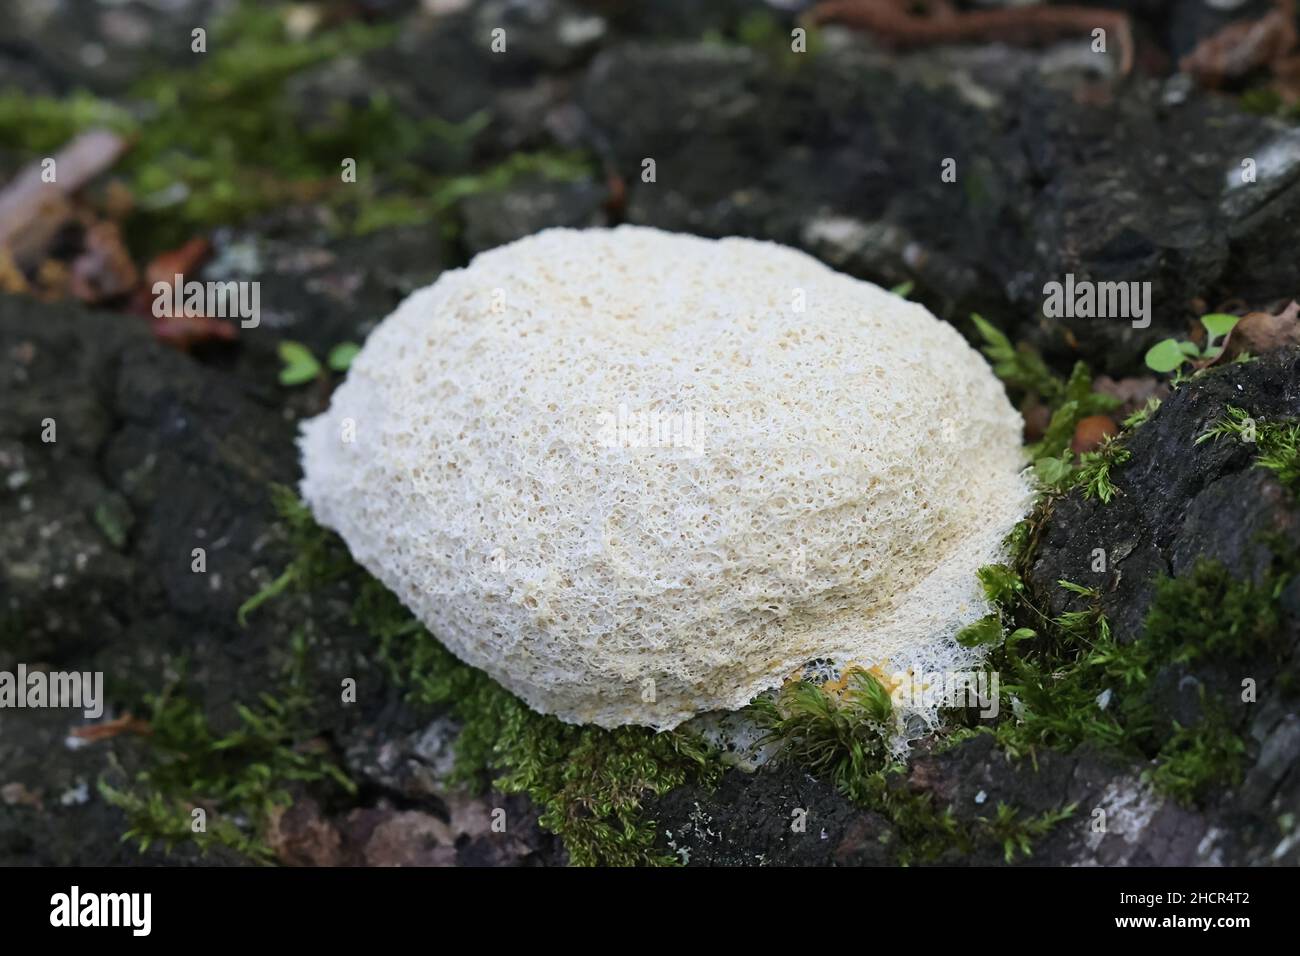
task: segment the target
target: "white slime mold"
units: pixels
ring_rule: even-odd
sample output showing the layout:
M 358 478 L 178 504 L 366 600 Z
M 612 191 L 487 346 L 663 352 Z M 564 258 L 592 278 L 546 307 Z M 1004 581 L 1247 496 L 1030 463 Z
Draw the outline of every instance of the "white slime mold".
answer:
M 954 329 L 920 306 L 779 245 L 742 239 L 709 240 L 645 228 L 611 230 L 549 230 L 491 251 L 413 294 L 375 329 L 324 413 L 302 427 L 303 495 L 320 522 L 339 532 L 356 559 L 387 586 L 461 659 L 483 669 L 535 708 L 573 722 L 670 728 L 700 712 L 738 708 L 810 661 L 932 674 L 978 666 L 979 654 L 952 639 L 959 628 L 987 612 L 974 571 L 999 557 L 1001 540 L 1025 511 L 1020 420 L 987 364 Z

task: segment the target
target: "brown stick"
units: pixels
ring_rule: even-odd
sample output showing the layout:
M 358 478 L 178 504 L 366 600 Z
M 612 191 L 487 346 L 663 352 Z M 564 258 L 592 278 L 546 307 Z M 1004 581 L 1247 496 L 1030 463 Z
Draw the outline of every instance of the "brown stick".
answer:
M 43 167 L 41 160 L 28 165 L 0 193 L 0 247 L 9 247 L 15 263 L 24 268 L 34 266 L 44 255 L 44 249 L 72 214 L 67 199 L 116 162 L 127 146 L 122 138 L 106 130 L 93 130 L 80 135 L 54 155 L 56 181 L 47 183 L 42 180 Z
M 1077 6 L 1046 6 L 973 11 L 941 10 L 934 16 L 917 15 L 893 0 L 828 0 L 812 8 L 811 15 L 815 23 L 833 22 L 870 31 L 886 44 L 901 49 L 966 41 L 1003 42 L 1032 46 L 1080 35 L 1089 35 L 1093 29 L 1102 28 L 1115 38 L 1120 50 L 1120 74 L 1125 75 L 1131 71 L 1134 57 L 1134 43 L 1129 15 L 1120 11 Z

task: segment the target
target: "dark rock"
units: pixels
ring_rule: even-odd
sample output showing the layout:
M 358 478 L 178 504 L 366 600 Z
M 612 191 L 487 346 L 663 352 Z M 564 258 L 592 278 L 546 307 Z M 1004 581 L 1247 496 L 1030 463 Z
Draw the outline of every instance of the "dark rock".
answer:
M 236 706 L 283 692 L 281 675 L 291 658 L 290 636 L 299 633 L 309 647 L 303 677 L 322 741 L 355 742 L 382 725 L 396 738 L 421 728 L 381 673 L 368 639 L 351 622 L 348 594 L 314 595 L 311 613 L 270 604 L 240 627 L 236 612 L 245 600 L 277 575 L 291 557 L 274 529 L 269 486 L 296 481 L 295 422 L 272 385 L 250 383 L 156 344 L 141 319 L 0 297 L 0 525 L 0 670 L 14 671 L 16 664 L 105 673 L 106 720 L 128 713 L 148 717 L 147 695 L 160 693 L 179 677 L 218 733 L 238 725 Z M 0 709 L 0 863 L 103 864 L 139 862 L 135 849 L 121 842 L 126 820 L 99 794 L 98 783 L 129 784 L 145 753 L 143 741 L 127 734 L 91 743 L 71 735 L 87 722 L 78 710 Z M 286 843 L 288 856 L 305 859 L 320 850 L 309 807 L 287 817 L 287 827 L 310 831 Z M 422 787 L 401 785 L 412 812 L 447 812 L 434 776 L 425 775 Z M 364 794 L 381 795 L 392 782 L 361 759 L 351 763 Z M 511 837 L 533 834 L 526 802 L 510 804 Z M 358 703 L 342 705 L 339 687 L 344 676 L 357 680 Z M 417 734 L 411 750 L 416 759 L 433 759 L 436 749 Z M 168 861 L 198 861 L 193 847 L 180 846 Z M 534 863 L 552 856 L 537 856 L 544 841 L 518 851 Z M 45 419 L 54 419 L 56 442 L 41 441 Z M 194 548 L 204 548 L 206 571 L 193 570 Z M 235 856 L 217 851 L 206 862 L 233 862 Z M 164 859 L 159 848 L 143 858 L 146 863 Z
M 1294 275 L 1272 254 L 1296 226 L 1291 194 L 1300 182 L 1300 168 L 1292 160 L 1294 130 L 1241 113 L 1222 101 L 1195 94 L 1170 107 L 1150 82 L 1091 103 L 1078 102 L 1072 90 L 1024 81 L 1033 57 L 973 85 L 969 71 L 924 79 L 847 43 L 814 54 L 778 54 L 776 63 L 749 47 L 701 44 L 614 46 L 593 62 L 581 91 L 582 103 L 628 185 L 628 220 L 709 235 L 743 234 L 804 246 L 851 273 L 887 283 L 916 277 L 921 298 L 947 316 L 961 319 L 972 309 L 1037 317 L 1013 322 L 1017 332 L 1063 362 L 1085 357 L 1099 372 L 1136 370 L 1147 347 L 1161 336 L 1184 333 L 1196 298 L 1212 302 L 1231 292 L 1261 302 L 1293 292 Z M 1152 282 L 1153 322 L 1145 330 L 1122 318 L 1045 318 L 1043 286 L 1068 274 L 1079 280 Z M 957 183 L 940 180 L 943 159 L 957 161 Z M 1257 181 L 1242 183 L 1242 159 L 1256 159 Z M 641 181 L 644 159 L 656 161 L 656 182 Z
M 215 15 L 228 5 L 224 0 L 175 0 L 163 4 L 137 0 L 111 4 L 68 1 L 18 0 L 6 6 L 5 36 L 0 48 L 0 75 L 10 72 L 15 62 L 40 75 L 42 85 L 56 95 L 64 95 L 80 88 L 100 94 L 121 94 L 142 77 L 168 69 L 183 70 L 195 66 L 200 55 L 191 51 L 191 31 L 199 26 L 209 29 L 209 50 L 214 49 L 211 28 Z M 38 89 L 24 84 L 22 89 Z
M 530 235 L 544 228 L 562 227 L 581 228 L 605 225 L 603 206 L 608 194 L 604 188 L 588 180 L 573 182 L 552 182 L 534 177 L 525 177 L 502 192 L 480 193 L 463 200 L 460 211 L 464 221 L 464 244 L 467 254 L 471 255 Z
M 862 812 L 835 790 L 796 768 L 777 768 L 750 775 L 738 770 L 727 771 L 715 792 L 703 793 L 685 789 L 676 790 L 652 807 L 651 814 L 657 823 L 660 845 L 691 865 L 880 865 L 890 862 L 891 827 L 883 817 Z

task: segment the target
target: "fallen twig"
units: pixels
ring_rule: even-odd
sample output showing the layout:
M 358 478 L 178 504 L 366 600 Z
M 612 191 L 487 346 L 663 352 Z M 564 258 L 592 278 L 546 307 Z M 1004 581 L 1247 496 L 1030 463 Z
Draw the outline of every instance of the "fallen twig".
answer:
M 947 3 L 933 3 L 925 14 L 915 14 L 913 5 L 903 0 L 828 0 L 812 8 L 811 15 L 815 23 L 833 22 L 870 31 L 885 44 L 901 49 L 949 43 L 998 41 L 1032 46 L 1090 33 L 1099 27 L 1114 39 L 1120 52 L 1119 72 L 1124 75 L 1132 71 L 1134 46 L 1131 23 L 1127 14 L 1121 11 L 1078 6 L 1037 6 L 959 12 Z

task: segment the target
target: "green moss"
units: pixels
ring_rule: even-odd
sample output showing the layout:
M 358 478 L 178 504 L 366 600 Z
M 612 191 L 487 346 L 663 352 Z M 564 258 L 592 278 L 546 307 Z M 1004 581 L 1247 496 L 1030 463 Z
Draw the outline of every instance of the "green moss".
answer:
M 1121 403 L 1116 397 L 1093 391 L 1092 373 L 1084 362 L 1076 362 L 1068 379 L 1063 380 L 1050 369 L 1034 349 L 1023 343 L 1014 347 L 1006 335 L 978 314 L 972 314 L 972 320 L 983 343 L 982 350 L 992 363 L 994 372 L 1008 388 L 1027 404 L 1042 402 L 1052 413 L 1041 439 L 1026 448 L 1040 485 L 1049 491 L 1062 493 L 1081 485 L 1086 495 L 1099 497 L 1107 503 L 1116 492 L 1109 475 L 1110 468 L 1125 461 L 1130 454 L 1113 442 L 1107 442 L 1098 451 L 1084 453 L 1077 464 L 1071 446 L 1078 425 L 1084 418 L 1113 412 Z
M 383 228 L 429 222 L 468 196 L 504 190 L 521 177 L 535 177 L 555 181 L 577 181 L 592 174 L 593 166 L 588 156 L 577 152 L 540 151 L 533 153 L 516 153 L 499 163 L 480 172 L 428 181 L 417 191 L 368 196 L 363 193 L 361 201 L 347 200 L 347 208 L 355 208 L 352 230 L 359 235 Z
M 1193 803 L 1207 795 L 1209 791 L 1239 785 L 1243 777 L 1246 748 L 1244 740 L 1233 728 L 1223 707 L 1208 701 L 1202 687 L 1201 693 L 1202 717 L 1193 726 L 1185 727 L 1175 723 L 1173 733 L 1159 749 L 1154 767 L 1143 775 L 1158 788 L 1184 803 Z
M 270 862 L 273 855 L 262 839 L 271 812 L 290 803 L 292 785 L 329 783 L 354 794 L 355 787 L 312 731 L 311 702 L 303 682 L 305 644 L 300 637 L 294 640 L 293 662 L 286 673 L 282 697 L 263 694 L 255 706 L 237 705 L 238 728 L 224 734 L 215 730 L 202 708 L 177 685 L 150 699 L 149 738 L 146 765 L 126 787 L 116 788 L 101 780 L 98 788 L 107 801 L 125 812 L 130 826 L 123 838 L 134 841 L 142 852 L 157 843 L 168 850 L 190 841 L 205 853 L 215 846 L 223 846 L 256 861 Z M 192 811 L 201 807 L 206 814 L 205 829 L 194 833 Z
M 978 818 L 979 827 L 987 837 L 1002 846 L 1005 862 L 1012 863 L 1017 855 L 1031 857 L 1034 842 L 1048 834 L 1058 824 L 1070 818 L 1078 807 L 1076 803 L 1027 818 L 1022 818 L 1019 809 L 999 801 L 992 818 Z
M 1118 492 L 1111 479 L 1110 471 L 1112 467 L 1125 463 L 1130 459 L 1131 453 L 1112 438 L 1106 438 L 1098 450 L 1082 453 L 1079 466 L 1072 479 L 1072 487 L 1082 487 L 1084 496 L 1098 498 L 1104 504 L 1108 504 Z
M 695 735 L 630 727 L 613 730 L 565 724 L 554 717 L 538 714 L 482 672 L 458 661 L 376 580 L 366 577 L 362 584 L 354 616 L 377 641 L 377 652 L 396 683 L 407 688 L 412 702 L 425 708 L 447 710 L 461 722 L 453 781 L 481 787 L 489 781 L 504 793 L 526 793 L 540 810 L 539 823 L 562 838 L 572 862 L 578 865 L 672 865 L 676 857 L 655 851 L 653 823 L 642 818 L 641 804 L 648 795 L 660 795 L 688 781 L 711 782 L 722 769 L 717 756 Z
M 194 69 L 152 76 L 135 85 L 126 110 L 81 91 L 62 99 L 31 97 L 19 90 L 0 91 L 0 137 L 31 155 L 47 155 L 84 129 L 107 126 L 131 138 L 133 146 L 115 169 L 130 182 L 138 206 L 127 225 L 131 248 L 148 253 L 170 248 L 213 225 L 238 222 L 254 214 L 304 202 L 321 202 L 334 210 L 340 231 L 362 233 L 386 226 L 430 222 L 460 196 L 500 186 L 525 171 L 553 177 L 591 171 L 591 162 L 565 154 L 520 154 L 479 175 L 455 175 L 469 164 L 473 143 L 491 119 L 481 112 L 460 123 L 407 116 L 380 90 L 361 104 L 339 103 L 311 124 L 304 124 L 291 101 L 289 82 L 305 71 L 338 57 L 362 55 L 393 42 L 394 26 L 352 22 L 299 39 L 286 35 L 281 4 L 263 5 L 245 0 L 212 28 L 207 54 L 196 55 Z M 356 182 L 343 183 L 341 162 L 347 157 L 358 161 Z
M 1122 423 L 1122 427 L 1126 430 L 1133 430 L 1146 423 L 1155 413 L 1162 404 L 1162 399 L 1155 397 L 1148 399 L 1144 406 L 1130 414 Z
M 126 135 L 134 133 L 138 126 L 130 112 L 83 91 L 77 91 L 62 99 L 28 95 L 18 90 L 10 90 L 0 94 L 0 140 L 12 148 L 31 154 L 51 154 L 79 133 L 90 128 L 104 128 Z
M 999 620 L 1035 622 L 1035 628 L 1019 627 L 992 656 L 989 664 L 1000 672 L 1005 718 L 991 730 L 1000 746 L 1015 758 L 1031 757 L 1041 748 L 1068 751 L 1084 743 L 1154 761 L 1148 778 L 1170 795 L 1182 800 L 1202 799 L 1211 787 L 1240 779 L 1246 747 L 1228 719 L 1230 700 L 1202 699 L 1202 720 L 1166 735 L 1159 731 L 1161 707 L 1154 678 L 1163 667 L 1256 660 L 1263 654 L 1279 653 L 1282 632 L 1279 599 L 1291 571 L 1283 566 L 1273 569 L 1261 583 L 1234 580 L 1219 563 L 1203 560 L 1182 576 L 1158 581 L 1141 638 L 1125 645 L 1117 641 L 1098 605 L 1099 592 L 1063 581 L 1061 585 L 1087 601 L 1086 606 L 1048 619 L 1030 603 L 1025 590 L 1001 585 Z M 1000 579 L 1006 570 L 1000 567 L 989 573 Z
M 318 587 L 345 576 L 356 567 L 336 536 L 316 523 L 310 512 L 290 487 L 275 484 L 271 489 L 272 504 L 280 520 L 280 526 L 286 534 L 293 558 L 283 572 L 244 602 L 238 610 L 238 619 L 241 624 L 247 623 L 248 616 L 268 601 L 293 588 L 304 590 Z
M 830 781 L 858 800 L 865 796 L 858 790 L 859 782 L 888 761 L 887 739 L 892 730 L 892 702 L 886 689 L 872 674 L 855 668 L 846 675 L 846 687 L 841 694 L 831 693 L 814 683 L 799 681 L 788 683 L 775 695 L 761 697 L 751 708 L 760 725 L 767 729 L 767 739 L 780 742 L 785 757 Z
M 995 818 L 978 818 L 967 823 L 959 820 L 950 806 L 939 809 L 930 794 L 916 793 L 905 784 L 906 765 L 892 756 L 887 741 L 894 731 L 892 702 L 887 690 L 869 671 L 851 670 L 844 678 L 843 690 L 804 681 L 789 682 L 778 693 L 757 700 L 749 710 L 768 731 L 766 740 L 779 745 L 778 758 L 803 768 L 834 785 L 851 800 L 888 818 L 897 837 L 895 850 L 899 864 L 930 861 L 952 848 L 964 853 L 991 843 L 1002 846 L 1009 863 L 1017 851 L 1028 857 L 1032 851 L 1032 843 L 1073 812 L 1073 806 L 1022 820 L 1018 809 L 1000 804 Z
M 389 591 L 353 562 L 338 537 L 316 525 L 307 509 L 289 489 L 276 488 L 273 496 L 296 555 L 285 571 L 246 603 L 241 613 L 245 616 L 271 599 L 295 592 L 308 593 L 344 579 L 356 594 L 352 617 L 374 640 L 376 653 L 396 685 L 405 688 L 412 704 L 424 710 L 450 713 L 461 723 L 452 782 L 482 788 L 490 784 L 506 794 L 526 793 L 538 808 L 540 824 L 561 837 L 573 863 L 580 865 L 672 865 L 677 858 L 654 849 L 654 825 L 641 814 L 643 801 L 692 780 L 708 786 L 723 769 L 718 755 L 694 734 L 627 727 L 614 730 L 571 725 L 533 711 L 481 671 L 461 663 L 434 638 Z
M 994 372 L 1009 388 L 1040 398 L 1050 406 L 1064 397 L 1065 385 L 1059 377 L 1053 373 L 1035 350 L 1023 343 L 1014 347 L 1008 337 L 980 315 L 972 313 L 971 318 L 985 344 L 980 348 L 993 365 Z
M 1152 604 L 1145 622 L 1145 640 L 1162 660 L 1189 663 L 1205 658 L 1245 659 L 1273 645 L 1281 633 L 1281 612 L 1278 599 L 1287 577 L 1285 571 L 1275 571 L 1260 585 L 1231 578 L 1220 563 L 1202 560 L 1187 574 L 1178 578 L 1165 578 L 1157 583 Z
M 1229 405 L 1224 416 L 1196 440 L 1198 444 L 1223 438 L 1231 438 L 1254 445 L 1257 451 L 1256 466 L 1272 471 L 1279 482 L 1293 495 L 1300 494 L 1300 421 L 1290 420 L 1273 421 L 1255 420 L 1246 410 Z
M 1287 104 L 1276 91 L 1268 87 L 1257 87 L 1243 92 L 1239 101 L 1244 111 L 1263 116 L 1273 116 L 1284 119 L 1300 119 L 1300 104 Z

